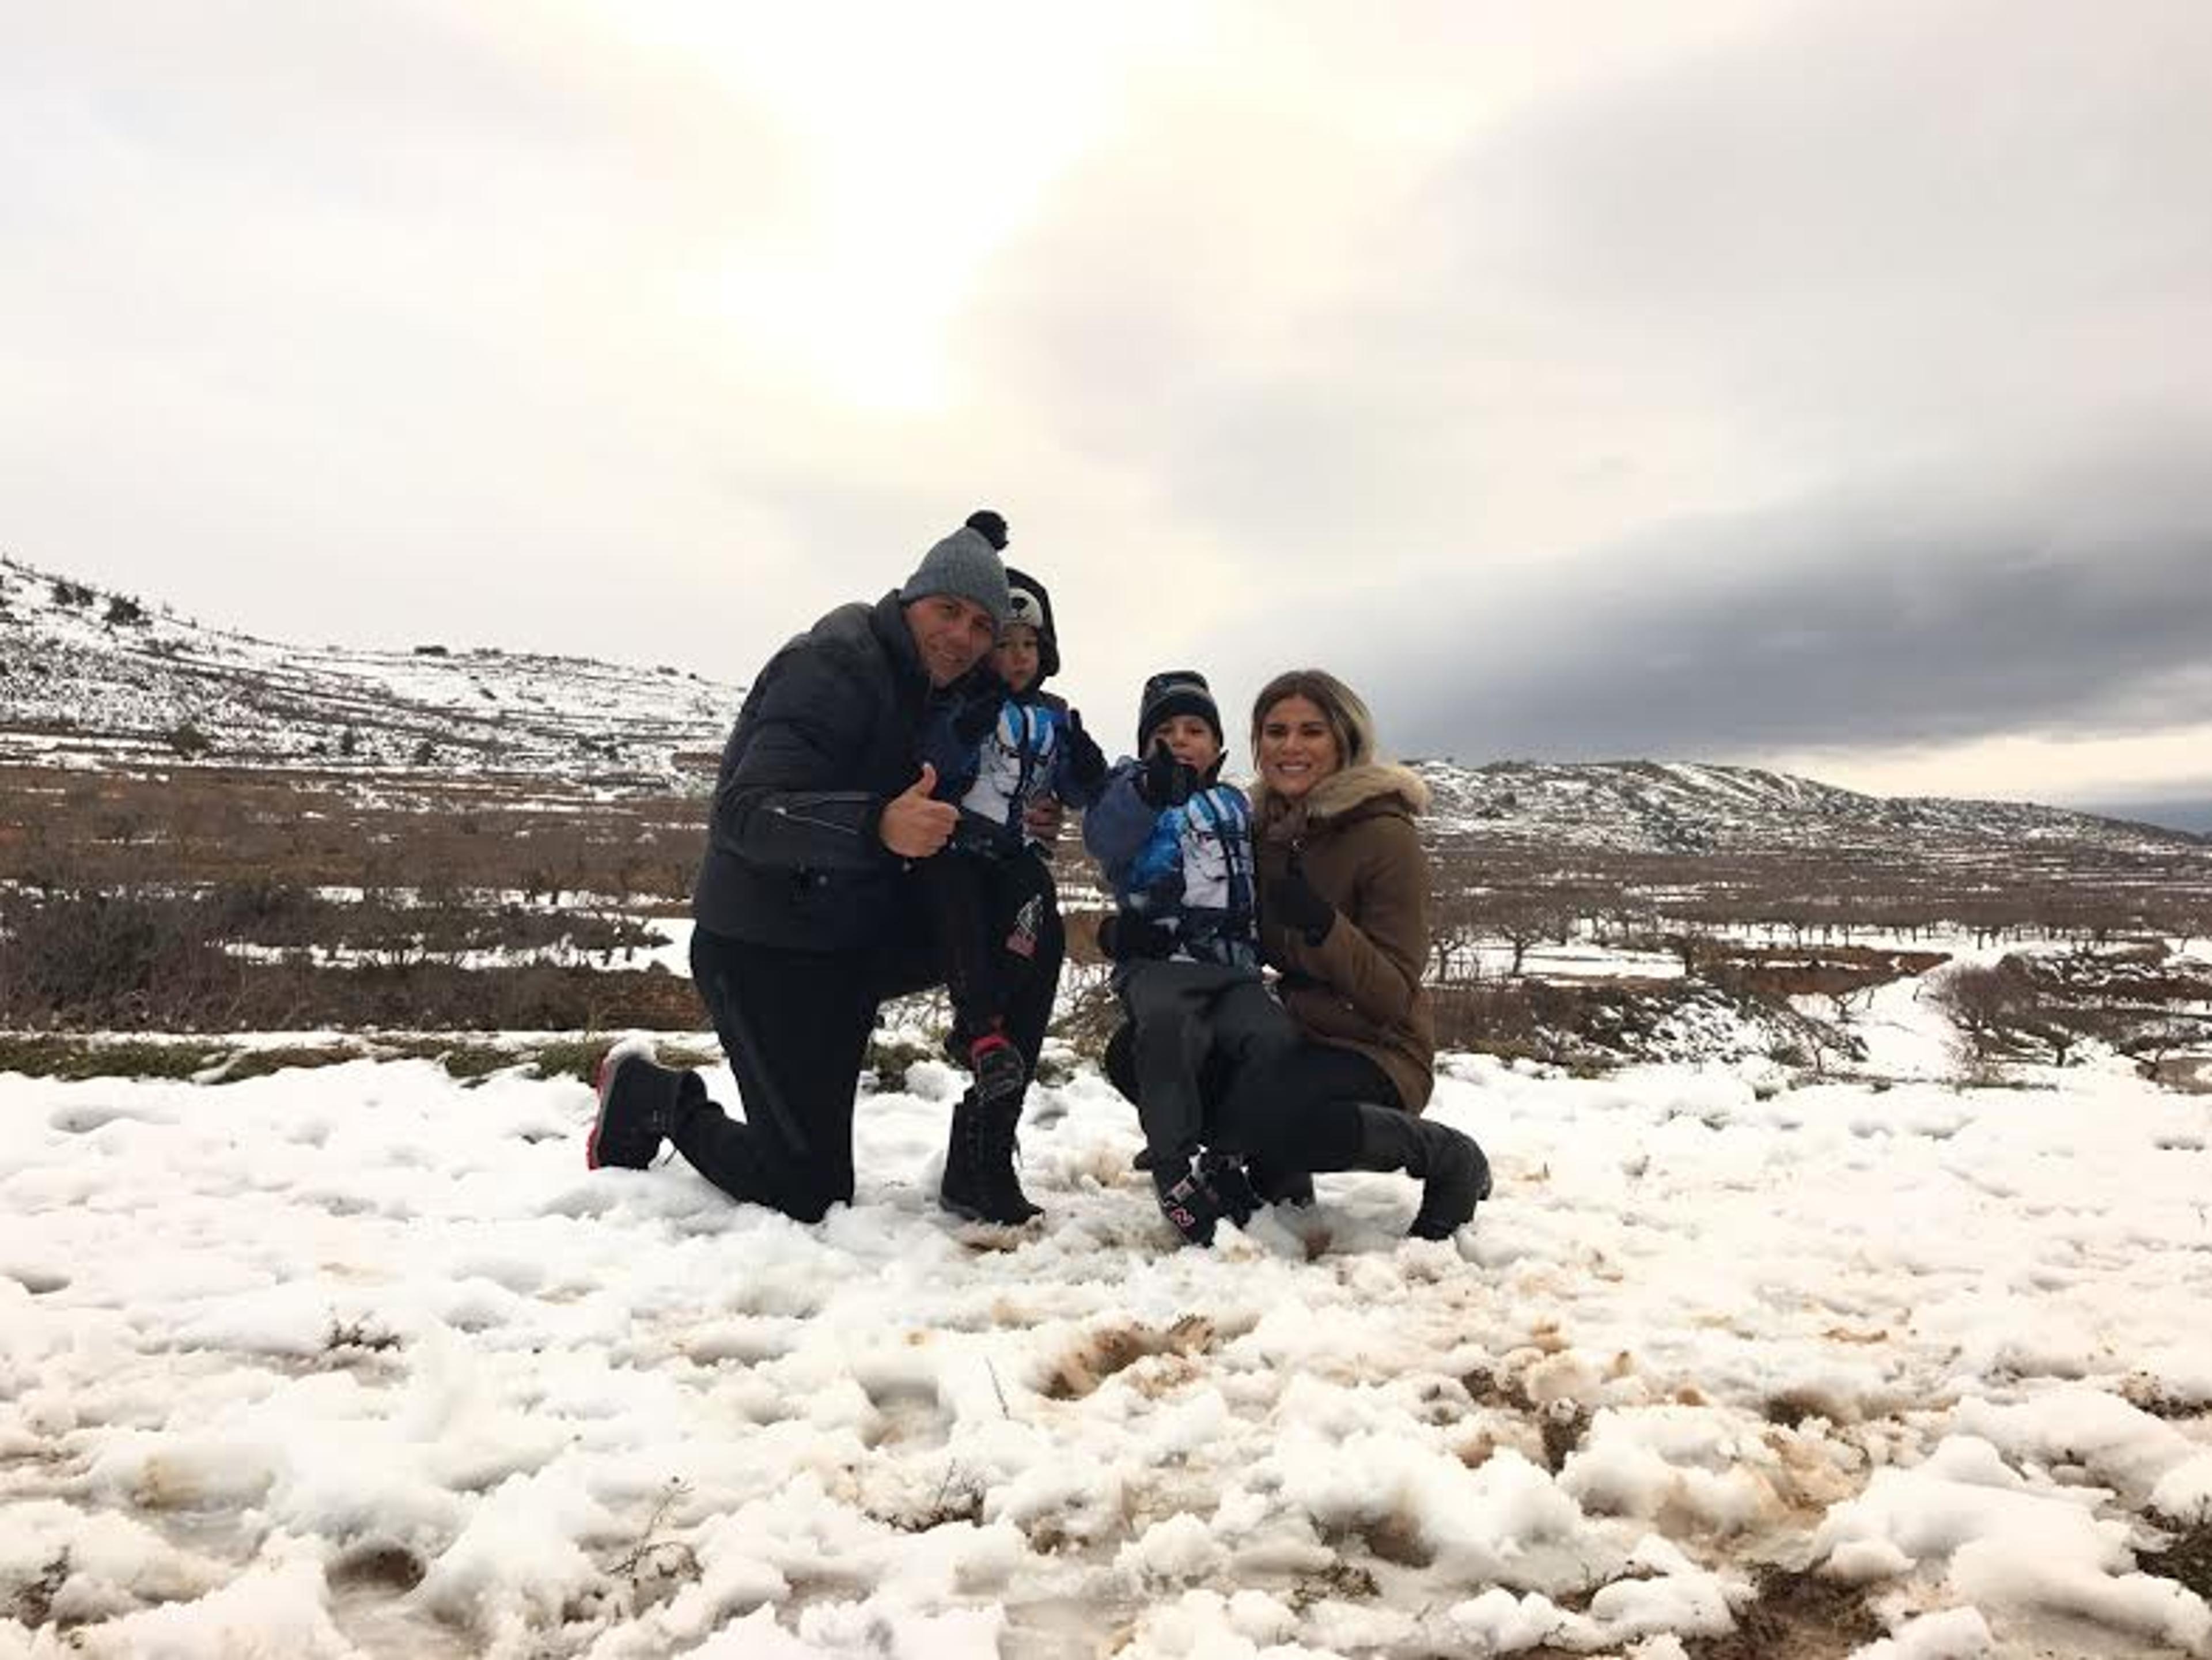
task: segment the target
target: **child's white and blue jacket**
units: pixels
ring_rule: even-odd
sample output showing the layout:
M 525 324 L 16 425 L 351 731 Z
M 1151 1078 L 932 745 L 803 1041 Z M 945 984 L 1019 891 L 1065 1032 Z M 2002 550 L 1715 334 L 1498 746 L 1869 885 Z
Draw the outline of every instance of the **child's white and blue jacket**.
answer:
M 957 805 L 963 816 L 955 844 L 967 851 L 1010 856 L 1030 844 L 1024 818 L 1029 805 L 1050 793 L 1072 806 L 1089 807 L 1096 794 L 1077 777 L 1067 704 L 1053 693 L 1012 693 L 994 681 L 987 696 L 994 710 L 976 702 L 942 710 L 924 733 L 923 755 L 939 771 L 935 798 Z
M 1101 866 L 1121 912 L 1164 931 L 1170 946 L 1169 959 L 1258 970 L 1259 961 L 1250 806 L 1243 791 L 1233 784 L 1212 781 L 1180 805 L 1155 809 L 1139 797 L 1135 785 L 1142 763 L 1126 758 L 1113 768 L 1096 802 L 1085 812 L 1083 827 L 1085 847 Z

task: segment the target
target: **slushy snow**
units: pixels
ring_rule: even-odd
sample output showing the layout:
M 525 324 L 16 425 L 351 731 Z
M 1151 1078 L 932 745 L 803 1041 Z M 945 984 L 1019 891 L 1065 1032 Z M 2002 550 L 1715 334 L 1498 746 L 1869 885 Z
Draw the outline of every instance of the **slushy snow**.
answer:
M 1324 1175 L 1313 1211 L 1267 1213 L 1208 1253 L 1177 1248 L 1132 1159 L 1133 1114 L 1091 1069 L 1035 1091 L 1023 1137 L 1024 1182 L 1049 1219 L 1019 1232 L 958 1224 L 933 1201 L 955 1073 L 930 1061 L 859 1107 L 859 1199 L 813 1227 L 731 1203 L 673 1156 L 651 1172 L 583 1170 L 588 1090 L 510 1073 L 465 1087 L 427 1062 L 360 1063 L 228 1084 L 0 1079 L 10 1153 L 0 1185 L 0 1655 L 66 1656 L 1266 1656 L 1583 1653 L 1664 1657 L 1735 1628 L 1768 1565 L 1815 1572 L 1875 1612 L 1879 1660 L 2054 1653 L 2212 1655 L 2203 1599 L 2149 1568 L 2172 1530 L 2212 1511 L 2212 1219 L 2204 1105 L 2107 1068 L 2042 1073 L 2036 1089 L 1958 1091 L 1930 1079 L 1781 1089 L 1757 1067 L 1653 1067 L 1585 1081 L 1452 1055 L 1431 1110 L 1490 1148 L 1499 1194 L 1454 1243 L 1404 1240 L 1417 1191 L 1401 1177 Z

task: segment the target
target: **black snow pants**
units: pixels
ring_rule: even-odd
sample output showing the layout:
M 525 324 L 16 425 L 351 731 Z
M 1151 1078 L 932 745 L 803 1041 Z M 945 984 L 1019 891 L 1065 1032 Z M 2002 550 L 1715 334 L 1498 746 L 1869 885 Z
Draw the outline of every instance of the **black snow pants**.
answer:
M 1381 1067 L 1363 1054 L 1321 1043 L 1302 1036 L 1287 1013 L 1271 1000 L 1267 1009 L 1240 1003 L 1238 1042 L 1208 1051 L 1197 1066 L 1198 1140 L 1209 1147 L 1244 1156 L 1263 1194 L 1272 1183 L 1293 1175 L 1353 1168 L 1360 1140 L 1358 1105 L 1369 1104 L 1403 1109 L 1398 1091 Z M 1132 1023 L 1121 1028 L 1109 1043 L 1103 1065 L 1109 1081 L 1137 1106 L 1146 1125 L 1139 1029 Z
M 934 939 L 918 939 L 864 952 L 808 952 L 740 942 L 700 927 L 695 929 L 690 953 L 693 976 L 739 1086 L 744 1117 L 733 1119 L 711 1101 L 696 1072 L 684 1078 L 670 1139 L 695 1168 L 735 1199 L 769 1206 L 804 1222 L 819 1220 L 830 1206 L 854 1197 L 853 1116 L 860 1070 L 881 1002 L 944 983 L 944 952 Z M 1065 944 L 1056 907 L 1047 907 L 1050 921 L 1038 937 L 1032 970 L 1012 996 L 1006 1012 L 1006 1032 L 1032 1073 L 1052 1012 Z
M 1010 1012 L 1040 973 L 1040 953 L 1048 933 L 1056 934 L 1060 922 L 1057 894 L 1050 870 L 1039 853 L 1027 848 L 1004 856 L 951 847 L 917 865 L 915 874 L 933 935 L 941 946 L 944 976 L 955 1012 L 950 1047 L 956 1061 L 966 1065 L 969 1049 L 978 1038 L 1003 1025 L 1012 1038 Z M 1036 1054 L 1024 1048 L 1028 1071 L 1034 1073 Z M 1048 966 L 1056 981 L 1058 956 Z
M 1115 987 L 1129 1018 L 1128 1083 L 1122 1087 L 1133 1098 L 1155 1168 L 1166 1169 L 1215 1139 L 1205 1087 L 1208 1076 L 1234 1075 L 1260 1063 L 1267 1053 L 1294 1034 L 1289 1019 L 1254 970 L 1182 961 L 1145 960 L 1124 965 L 1115 975 Z

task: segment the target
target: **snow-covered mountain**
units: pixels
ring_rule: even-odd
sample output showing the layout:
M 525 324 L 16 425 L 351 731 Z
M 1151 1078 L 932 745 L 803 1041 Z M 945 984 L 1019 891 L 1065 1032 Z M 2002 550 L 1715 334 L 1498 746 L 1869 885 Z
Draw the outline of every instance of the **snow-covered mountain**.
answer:
M 0 560 L 0 759 L 78 765 L 191 760 L 234 766 L 414 767 L 519 773 L 586 781 L 672 784 L 708 770 L 742 697 L 742 689 L 664 667 L 635 667 L 578 658 L 452 648 L 431 639 L 404 648 L 370 650 L 278 643 L 187 620 L 151 603 Z
M 694 787 L 710 772 L 744 689 L 675 671 L 425 642 L 379 651 L 283 644 L 188 621 L 156 605 L 0 559 L 0 759 L 81 765 L 143 763 L 496 771 L 585 782 Z M 1435 794 L 1431 833 L 1454 848 L 1646 854 L 1814 852 L 1890 857 L 1973 856 L 1978 848 L 2163 859 L 2212 854 L 2212 840 L 2152 826 L 2022 803 L 1873 796 L 1757 769 L 1701 763 L 1498 762 L 1475 767 L 1431 760 L 1417 763 Z
M 1747 766 L 1639 761 L 1564 763 L 1507 760 L 1472 768 L 1431 760 L 1415 764 L 1433 791 L 1431 831 L 1444 841 L 1478 847 L 1657 854 L 1806 852 L 1896 854 L 2005 848 L 2014 853 L 2069 849 L 2154 857 L 2212 850 L 2212 840 L 2165 828 L 2028 803 L 1927 797 L 1883 798 Z

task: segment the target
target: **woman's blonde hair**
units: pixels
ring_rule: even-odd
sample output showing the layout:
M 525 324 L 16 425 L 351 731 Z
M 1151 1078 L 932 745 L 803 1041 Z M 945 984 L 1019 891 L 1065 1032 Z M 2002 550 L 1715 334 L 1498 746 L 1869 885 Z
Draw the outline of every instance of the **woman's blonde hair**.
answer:
M 1336 743 L 1341 769 L 1364 764 L 1376 757 L 1377 747 L 1373 715 L 1359 696 L 1335 677 L 1320 669 L 1301 668 L 1279 673 L 1264 686 L 1254 702 L 1251 727 L 1251 743 L 1256 764 L 1262 725 L 1268 712 L 1285 699 L 1298 696 L 1310 701 L 1321 712 Z

